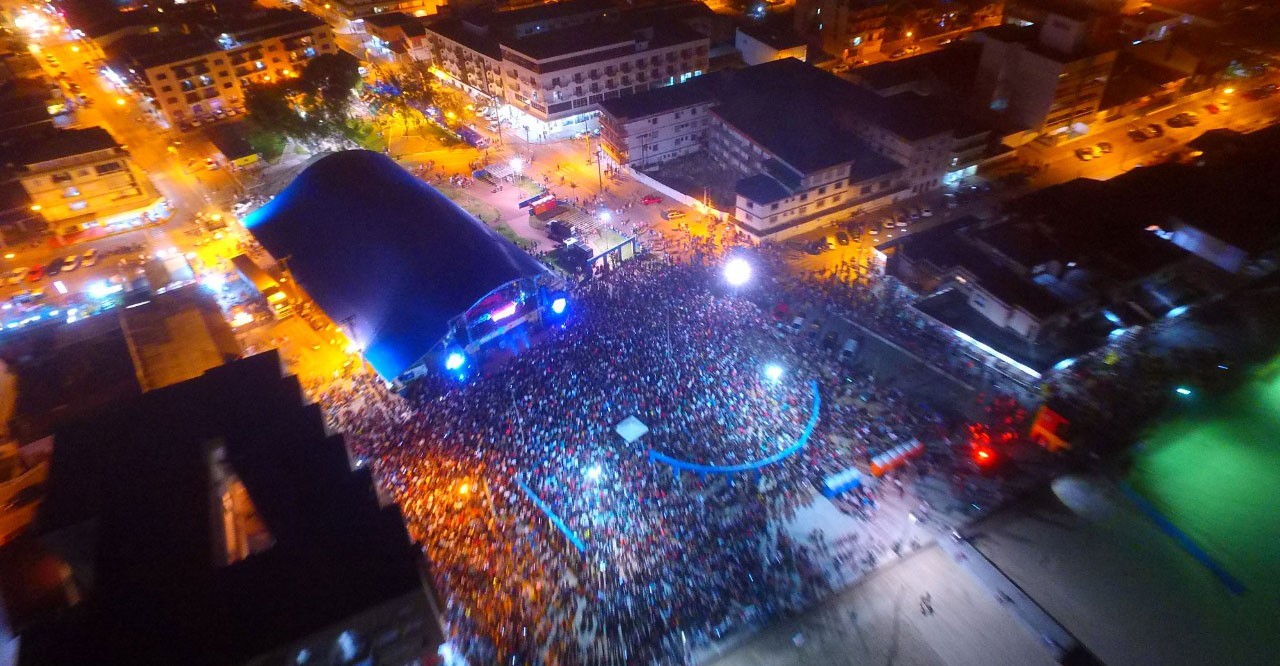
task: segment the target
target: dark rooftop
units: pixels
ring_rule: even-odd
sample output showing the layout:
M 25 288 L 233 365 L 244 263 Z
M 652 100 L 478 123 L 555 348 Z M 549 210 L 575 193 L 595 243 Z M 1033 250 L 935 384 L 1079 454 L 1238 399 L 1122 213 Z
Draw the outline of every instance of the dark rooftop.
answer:
M 10 151 L 11 159 L 23 164 L 28 165 L 104 150 L 121 147 L 103 127 L 91 127 L 80 129 L 62 129 L 34 138 Z
M 859 139 L 841 125 L 838 116 L 850 106 L 854 99 L 854 85 L 793 58 L 786 58 L 730 73 L 720 97 L 722 102 L 711 111 L 797 170 L 807 173 L 863 158 L 872 151 Z
M 486 10 L 466 15 L 467 20 L 487 23 L 492 25 L 511 26 L 548 20 L 572 15 L 591 14 L 602 16 L 619 11 L 618 5 L 612 0 L 564 0 L 559 2 L 551 2 L 523 8 L 494 12 Z
M 683 84 L 664 86 L 641 93 L 604 100 L 599 103 L 603 111 L 614 118 L 624 121 L 666 112 L 688 106 L 714 101 L 716 97 L 715 85 L 724 73 L 719 72 L 696 77 Z
M 738 181 L 735 188 L 736 193 L 746 197 L 756 203 L 763 204 L 781 200 L 791 196 L 791 192 L 774 178 L 765 174 L 757 174 Z
M 113 42 L 104 49 L 109 59 L 145 69 L 195 58 L 222 50 L 214 39 L 202 36 L 184 35 L 165 35 L 156 33 L 126 35 Z
M 738 27 L 738 31 L 776 50 L 785 50 L 807 45 L 806 40 L 792 30 L 784 27 L 748 24 Z
M 471 50 L 482 54 L 494 60 L 502 60 L 501 46 L 496 38 L 484 32 L 470 27 L 463 21 L 456 18 L 444 17 L 425 24 L 426 30 L 457 43 Z
M 420 655 L 433 651 L 441 636 L 431 620 L 434 611 L 424 589 L 421 553 L 411 542 L 396 506 L 380 506 L 368 469 L 351 471 L 341 436 L 327 433 L 318 406 L 305 403 L 296 377 L 282 377 L 280 356 L 274 350 L 208 371 L 199 378 L 124 401 L 97 414 L 58 427 L 47 493 L 35 526 L 51 550 L 73 565 L 78 596 L 67 610 L 29 628 L 23 635 L 18 663 L 35 665 L 179 663 L 208 666 L 243 663 L 294 647 L 364 611 L 392 602 L 426 622 Z M 228 473 L 239 479 L 270 539 L 265 548 L 227 564 L 221 487 Z

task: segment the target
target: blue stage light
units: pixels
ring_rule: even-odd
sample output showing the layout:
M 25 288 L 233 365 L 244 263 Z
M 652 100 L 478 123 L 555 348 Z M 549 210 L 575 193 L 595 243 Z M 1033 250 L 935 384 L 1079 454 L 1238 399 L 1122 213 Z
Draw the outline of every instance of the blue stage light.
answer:
M 567 299 L 563 297 L 557 297 L 552 301 L 551 306 L 552 312 L 555 314 L 562 314 L 565 310 L 567 306 Z
M 445 363 L 446 370 L 456 370 L 462 367 L 465 362 L 465 356 L 458 352 L 452 352 L 447 357 Z

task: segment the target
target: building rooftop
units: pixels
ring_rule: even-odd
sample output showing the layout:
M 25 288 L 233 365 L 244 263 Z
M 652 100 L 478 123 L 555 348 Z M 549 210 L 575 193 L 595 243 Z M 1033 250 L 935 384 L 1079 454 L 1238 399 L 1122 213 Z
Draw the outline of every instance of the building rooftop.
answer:
M 795 169 L 808 173 L 866 157 L 872 150 L 839 122 L 839 116 L 848 109 L 855 98 L 852 84 L 793 58 L 786 58 L 730 73 L 724 81 L 719 104 L 711 110 L 726 122 L 745 134 Z
M 579 15 L 595 15 L 601 17 L 621 11 L 614 0 L 564 0 L 559 2 L 551 2 L 522 8 L 499 11 L 483 10 L 466 14 L 466 20 L 498 26 L 513 26 Z
M 420 551 L 412 544 L 397 506 L 380 504 L 368 469 L 353 470 L 341 436 L 328 433 L 318 406 L 305 403 L 297 378 L 283 376 L 279 353 L 271 351 L 208 371 L 201 377 L 117 403 L 110 410 L 61 424 L 55 433 L 51 474 L 35 527 L 44 546 L 73 568 L 77 593 L 66 609 L 28 628 L 22 635 L 19 665 L 179 663 L 210 666 L 241 663 L 306 647 L 318 659 L 337 664 L 334 639 L 358 614 L 394 603 L 392 612 L 411 613 L 425 622 L 416 654 L 432 654 L 442 638 L 432 602 L 426 593 Z M 227 493 L 241 487 L 253 513 L 246 519 L 256 526 L 252 552 L 238 553 L 241 513 L 227 516 Z M 374 636 L 359 635 L 353 642 L 358 657 L 372 662 Z M 325 645 L 310 642 L 332 632 Z
M 121 148 L 105 128 L 97 127 L 80 129 L 61 129 L 35 137 L 9 151 L 10 159 L 27 166 L 31 166 L 44 162 L 100 151 Z
M 534 59 L 543 60 L 606 47 L 632 45 L 637 39 L 633 31 L 617 25 L 593 25 L 588 29 L 574 27 L 544 32 L 517 39 L 499 38 L 503 47 Z
M 756 203 L 764 204 L 782 200 L 792 195 L 791 191 L 772 176 L 765 174 L 757 174 L 737 181 L 735 188 L 735 193 L 744 196 Z
M 503 47 L 538 60 L 544 60 L 611 46 L 631 46 L 643 41 L 651 48 L 666 46 L 705 39 L 703 35 L 680 23 L 673 21 L 658 21 L 649 25 L 639 26 L 611 23 L 593 24 L 588 28 L 577 26 L 548 31 L 517 39 L 499 38 Z
M 713 102 L 716 98 L 716 85 L 724 72 L 718 72 L 702 76 L 695 77 L 683 84 L 664 86 L 641 93 L 604 100 L 600 103 L 601 108 L 612 117 L 622 121 L 640 118 L 671 111 L 689 106 Z
M 191 59 L 221 51 L 221 47 L 213 38 L 193 35 L 167 35 L 156 33 L 126 35 L 113 42 L 104 49 L 108 59 L 127 67 L 139 67 L 144 70 L 150 68 Z
M 502 54 L 500 44 L 497 38 L 483 31 L 470 26 L 461 19 L 445 17 L 428 22 L 424 26 L 428 32 L 437 34 L 461 45 L 472 51 L 480 53 L 494 60 L 502 60 Z
M 807 42 L 803 37 L 786 27 L 749 24 L 737 27 L 738 31 L 776 50 L 786 50 L 806 46 Z

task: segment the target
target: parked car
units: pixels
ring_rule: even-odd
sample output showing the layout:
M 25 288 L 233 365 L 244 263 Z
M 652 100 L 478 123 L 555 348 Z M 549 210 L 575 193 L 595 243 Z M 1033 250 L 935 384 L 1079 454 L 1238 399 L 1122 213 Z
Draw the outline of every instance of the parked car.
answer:
M 1077 158 L 1083 161 L 1091 161 L 1094 157 L 1093 152 L 1089 148 L 1085 148 L 1077 148 L 1074 152 Z
M 44 271 L 44 275 L 47 277 L 53 277 L 59 275 L 62 271 L 62 260 L 58 259 L 55 259 L 45 266 Z
M 1157 138 L 1164 135 L 1164 129 L 1158 123 L 1151 123 L 1146 128 L 1148 135 L 1153 138 Z
M 925 206 L 920 209 L 920 213 L 922 217 L 927 218 L 932 217 L 934 214 L 932 208 L 928 206 Z
M 822 341 L 822 347 L 825 349 L 830 351 L 835 349 L 838 343 L 838 337 L 836 331 L 827 332 Z
M 793 334 L 798 334 L 803 331 L 805 321 L 804 317 L 797 316 L 793 320 L 790 326 L 790 329 Z
M 915 221 L 920 219 L 921 215 L 918 208 L 914 208 L 909 209 L 907 213 L 911 221 Z
M 1140 129 L 1132 129 L 1127 132 L 1127 136 L 1133 141 L 1138 143 L 1146 141 L 1149 137 L 1147 133 Z
M 81 265 L 87 268 L 95 265 L 98 259 L 99 253 L 97 249 L 89 249 L 84 252 L 81 259 Z
M 9 285 L 16 285 L 21 283 L 28 269 L 24 268 L 17 268 L 3 275 L 4 282 Z
M 659 203 L 663 201 L 663 199 L 660 195 L 650 194 L 641 198 L 641 203 L 644 205 L 649 205 Z
M 848 235 L 843 231 L 838 231 L 835 235 L 837 241 L 839 245 L 848 245 L 850 239 Z
M 1101 142 L 1096 145 L 1097 150 L 1104 154 L 1108 154 L 1112 152 L 1113 148 L 1112 144 L 1109 142 Z
M 1220 109 L 1215 103 L 1209 103 L 1204 105 L 1205 110 L 1212 114 L 1216 114 L 1220 113 Z
M 885 218 L 882 223 L 883 228 L 886 230 L 892 230 L 895 226 L 895 221 L 891 218 Z
M 73 254 L 64 258 L 62 261 L 61 272 L 69 272 L 74 270 L 80 266 L 80 255 Z
M 44 266 L 37 265 L 28 270 L 26 276 L 26 280 L 33 283 L 37 282 L 43 278 L 45 274 Z
M 669 209 L 662 212 L 662 217 L 667 220 L 673 220 L 680 219 L 686 216 L 685 212 L 678 209 Z

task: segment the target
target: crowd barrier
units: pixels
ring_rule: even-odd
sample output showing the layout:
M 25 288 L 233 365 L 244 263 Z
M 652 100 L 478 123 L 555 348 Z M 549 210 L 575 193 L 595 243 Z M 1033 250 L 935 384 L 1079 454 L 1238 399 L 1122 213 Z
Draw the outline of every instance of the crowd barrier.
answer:
M 714 473 L 727 474 L 748 471 L 754 471 L 782 460 L 794 454 L 806 445 L 819 419 L 820 398 L 817 381 L 811 383 L 813 394 L 813 406 L 811 416 L 797 443 L 778 453 L 757 461 L 735 465 L 704 465 L 681 460 L 649 449 L 650 462 L 663 462 L 672 466 L 677 477 L 681 469 L 700 474 L 710 474 Z
M 523 490 L 539 509 L 545 513 L 556 527 L 560 529 L 574 546 L 582 553 L 586 550 L 585 546 L 573 530 L 567 526 L 559 516 L 535 493 L 525 484 L 517 479 L 516 484 Z
M 925 446 L 916 439 L 910 441 L 892 448 L 872 458 L 870 465 L 870 472 L 877 477 L 904 463 L 908 457 L 922 454 Z

